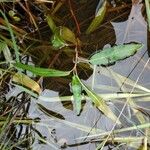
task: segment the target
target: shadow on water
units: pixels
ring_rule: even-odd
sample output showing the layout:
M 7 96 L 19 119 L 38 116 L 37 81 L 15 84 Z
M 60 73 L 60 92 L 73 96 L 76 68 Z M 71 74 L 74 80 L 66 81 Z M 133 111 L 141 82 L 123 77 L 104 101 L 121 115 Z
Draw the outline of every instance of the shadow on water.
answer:
M 80 56 L 88 58 L 92 53 L 103 48 L 104 47 L 133 42 L 143 43 L 143 47 L 141 51 L 137 52 L 134 56 L 121 61 L 112 66 L 104 67 L 98 66 L 94 67 L 89 65 L 79 64 L 78 70 L 80 78 L 96 92 L 102 96 L 116 115 L 119 115 L 123 107 L 125 107 L 120 118 L 122 126 L 115 125 L 115 129 L 120 129 L 138 125 L 144 120 L 148 123 L 150 112 L 149 102 L 150 82 L 149 78 L 150 70 L 150 64 L 147 50 L 149 45 L 147 34 L 147 24 L 143 16 L 143 3 L 131 5 L 130 1 L 120 2 L 114 1 L 110 1 L 105 19 L 100 27 L 96 31 L 89 35 L 85 35 L 84 33 L 94 14 L 98 1 L 82 0 L 74 3 L 73 7 L 76 11 L 77 18 L 80 23 L 83 34 L 77 36 L 83 41 L 82 50 L 79 54 Z M 1 112 L 4 118 L 9 112 L 16 112 L 12 113 L 9 119 L 11 123 L 22 118 L 23 122 L 8 129 L 13 133 L 11 139 L 14 143 L 19 139 L 26 139 L 18 149 L 25 146 L 25 149 L 32 149 L 51 150 L 56 149 L 77 150 L 87 150 L 85 149 L 95 150 L 98 145 L 105 139 L 108 134 L 101 135 L 100 137 L 89 137 L 92 135 L 103 133 L 105 133 L 113 128 L 114 124 L 111 120 L 104 116 L 92 103 L 86 96 L 82 102 L 82 109 L 80 115 L 77 116 L 74 107 L 74 101 L 72 100 L 70 88 L 71 76 L 63 78 L 41 78 L 39 81 L 43 91 L 38 98 L 34 98 L 23 92 L 23 90 L 18 87 L 16 87 L 10 83 L 8 90 L 1 99 L 3 99 L 2 104 L 7 101 Z M 75 53 L 73 48 L 63 49 L 59 51 L 55 51 L 49 44 L 48 38 L 50 33 L 48 28 L 43 26 L 40 29 L 41 34 L 39 39 L 42 41 L 39 45 L 35 42 L 28 52 L 31 53 L 32 63 L 35 63 L 44 67 L 48 66 L 62 70 L 71 70 L 73 66 L 73 58 Z M 125 149 L 131 146 L 133 149 L 138 149 L 144 141 L 140 140 L 137 144 L 135 140 L 131 143 L 119 142 L 114 137 L 138 137 L 146 135 L 146 131 L 136 127 L 136 130 L 131 130 L 114 135 L 112 133 L 106 144 L 104 149 L 111 149 L 115 147 L 119 149 Z M 64 6 L 58 12 L 58 22 L 72 29 L 76 32 L 74 21 L 68 13 L 69 8 Z M 129 105 L 125 105 L 127 100 Z M 27 122 L 24 123 L 27 118 L 29 118 Z M 59 20 L 62 17 L 63 22 Z M 131 95 L 130 101 L 128 100 Z

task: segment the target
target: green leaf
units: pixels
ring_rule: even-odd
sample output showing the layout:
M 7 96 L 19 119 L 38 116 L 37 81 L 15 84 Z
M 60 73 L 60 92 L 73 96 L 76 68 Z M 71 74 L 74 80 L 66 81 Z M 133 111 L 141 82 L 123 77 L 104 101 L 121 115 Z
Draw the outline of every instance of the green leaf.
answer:
M 66 76 L 70 74 L 70 71 L 63 71 L 52 69 L 43 68 L 31 66 L 32 65 L 27 65 L 20 63 L 14 63 L 13 65 L 18 68 L 24 69 L 29 71 L 37 75 L 47 77 L 55 77 Z
M 57 27 L 54 31 L 54 33 L 51 39 L 51 40 L 53 47 L 57 48 L 61 48 L 69 45 L 65 42 L 69 42 L 75 44 L 77 43 L 77 40 L 74 33 L 68 28 L 64 26 L 59 26 L 61 27 Z
M 59 34 L 54 34 L 51 39 L 52 46 L 55 48 L 61 48 L 67 46 L 66 42 L 65 42 Z
M 118 122 L 117 119 L 116 115 L 113 113 L 109 107 L 109 105 L 108 107 L 105 101 L 104 101 L 102 97 L 99 96 L 88 87 L 83 83 L 81 81 L 78 77 L 77 78 L 80 83 L 82 87 L 86 92 L 91 99 L 99 110 L 104 113 L 105 116 L 109 118 L 113 121 L 116 122 L 117 121 L 117 122 L 117 124 L 121 124 L 121 123 L 118 119 Z
M 145 0 L 146 9 L 147 17 L 148 24 L 149 30 L 150 32 L 150 0 Z
M 71 83 L 72 87 L 73 96 L 74 100 L 77 113 L 78 114 L 79 114 L 81 110 L 81 106 L 82 94 L 81 96 L 82 91 L 82 87 L 78 79 L 77 75 L 74 75 L 72 78 L 72 85 Z
M 106 12 L 106 9 L 107 1 L 105 0 L 100 8 L 97 13 L 95 17 L 86 31 L 86 34 L 89 34 L 98 28 L 103 20 Z
M 140 49 L 143 47 L 143 44 L 137 43 L 129 43 L 131 44 L 120 45 L 109 48 L 106 48 L 99 52 L 91 56 L 90 60 L 88 61 L 93 65 L 110 65 L 114 63 L 119 60 L 122 60 L 133 55 Z

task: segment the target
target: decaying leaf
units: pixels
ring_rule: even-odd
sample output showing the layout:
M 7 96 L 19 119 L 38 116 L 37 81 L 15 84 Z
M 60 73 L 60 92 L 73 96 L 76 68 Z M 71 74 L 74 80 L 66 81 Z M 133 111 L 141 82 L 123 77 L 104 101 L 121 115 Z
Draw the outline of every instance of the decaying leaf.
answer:
M 80 83 L 82 87 L 86 92 L 91 99 L 99 110 L 103 113 L 104 113 L 105 116 L 109 118 L 113 121 L 116 122 L 117 121 L 117 122 L 117 124 L 121 124 L 121 123 L 118 119 L 118 122 L 117 120 L 117 116 L 113 113 L 109 107 L 105 102 L 103 98 L 99 96 L 88 87 L 83 83 L 82 82 L 78 77 L 77 78 Z
M 74 75 L 72 78 L 72 84 L 71 84 L 73 95 L 74 100 L 77 113 L 78 114 L 79 114 L 81 110 L 81 106 L 82 94 L 81 96 L 82 91 L 82 87 L 77 77 L 77 75 Z
M 105 66 L 113 64 L 117 61 L 120 60 L 122 60 L 135 54 L 138 50 L 142 48 L 143 45 L 139 43 L 129 43 L 131 44 L 120 45 L 109 48 L 106 48 L 101 51 L 96 53 L 97 54 L 92 55 L 90 59 L 89 58 L 89 62 L 93 65 L 105 65 Z
M 13 75 L 12 82 L 14 82 L 14 83 L 27 88 L 30 89 L 30 90 L 35 92 L 39 94 L 41 93 L 41 89 L 38 83 L 30 78 L 24 74 L 20 73 L 17 73 Z

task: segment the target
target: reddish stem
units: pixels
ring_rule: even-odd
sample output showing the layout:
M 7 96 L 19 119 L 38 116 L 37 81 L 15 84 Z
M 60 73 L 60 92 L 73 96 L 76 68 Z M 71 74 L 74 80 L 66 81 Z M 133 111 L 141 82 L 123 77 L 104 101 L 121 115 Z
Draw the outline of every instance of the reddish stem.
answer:
M 77 29 L 78 34 L 82 34 L 81 33 L 80 29 L 79 24 L 76 17 L 72 8 L 71 2 L 72 1 L 68 0 L 69 5 L 71 14 L 75 22 Z

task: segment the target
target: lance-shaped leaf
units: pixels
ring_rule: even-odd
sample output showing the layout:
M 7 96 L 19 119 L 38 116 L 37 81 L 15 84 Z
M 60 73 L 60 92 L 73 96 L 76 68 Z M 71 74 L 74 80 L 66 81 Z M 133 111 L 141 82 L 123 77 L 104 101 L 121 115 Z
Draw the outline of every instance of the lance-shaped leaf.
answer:
M 149 30 L 150 32 L 150 0 L 145 0 L 146 9 L 147 17 L 148 24 Z
M 105 116 L 109 118 L 113 121 L 116 122 L 117 121 L 117 122 L 117 124 L 121 124 L 121 123 L 118 119 L 118 122 L 117 119 L 116 115 L 113 113 L 109 107 L 108 105 L 107 107 L 106 101 L 105 103 L 104 99 L 99 96 L 88 87 L 83 83 L 81 81 L 78 77 L 77 78 L 80 83 L 82 87 L 86 92 L 96 106 L 102 113 L 104 113 Z
M 70 74 L 70 71 L 63 71 L 52 69 L 43 68 L 31 66 L 32 65 L 27 65 L 20 63 L 14 63 L 13 65 L 18 68 L 19 68 L 30 71 L 31 72 L 37 75 L 45 77 L 55 77 L 66 76 Z
M 81 96 L 82 91 L 82 87 L 77 77 L 77 75 L 74 75 L 72 78 L 72 83 L 71 84 L 73 95 L 74 100 L 76 109 L 77 115 L 80 113 L 81 109 L 81 105 L 82 95 Z
M 95 17 L 86 31 L 87 34 L 89 34 L 98 28 L 101 23 L 102 22 L 106 12 L 106 8 L 107 2 L 108 1 L 104 0 L 101 6 L 101 0 L 100 1 L 97 8 L 96 16 Z
M 89 62 L 93 65 L 106 65 L 104 66 L 114 64 L 116 61 L 121 60 L 122 60 L 129 57 L 133 55 L 140 49 L 144 46 L 143 45 L 139 43 L 129 43 L 131 44 L 120 45 L 109 48 L 106 48 L 99 52 L 91 56 L 91 59 L 90 57 Z

